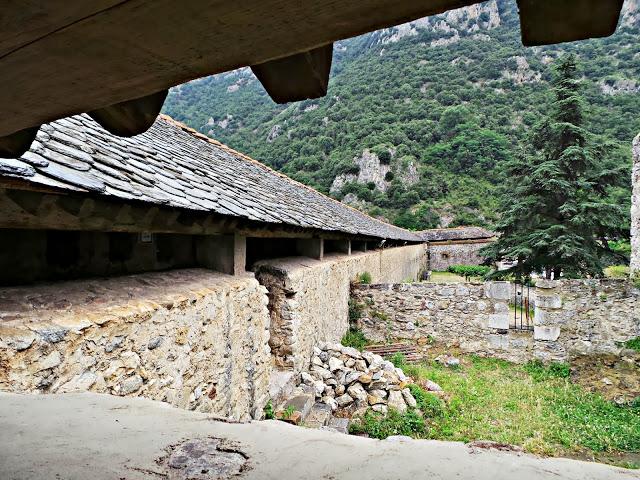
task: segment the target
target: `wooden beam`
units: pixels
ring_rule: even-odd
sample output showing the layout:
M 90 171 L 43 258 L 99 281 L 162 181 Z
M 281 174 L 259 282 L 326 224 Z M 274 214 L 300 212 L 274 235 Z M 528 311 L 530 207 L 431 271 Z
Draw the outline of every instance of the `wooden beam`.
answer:
M 615 30 L 624 0 L 518 0 L 521 28 L 522 41 L 525 46 L 545 45 L 611 35 Z
M 315 49 L 332 42 L 478 2 L 474 0 L 305 0 L 245 0 L 212 2 L 201 0 L 122 0 L 118 1 L 52 0 L 46 2 L 31 0 L 10 0 L 7 6 L 3 2 L 0 35 L 0 85 L 11 87 L 0 89 L 0 137 L 76 113 L 92 111 L 129 100 L 143 97 L 193 79 L 246 66 L 256 65 Z
M 356 237 L 338 232 L 334 233 L 285 225 L 250 221 L 216 214 L 135 202 L 124 202 L 118 199 L 111 200 L 105 197 L 84 192 L 76 194 L 56 193 L 54 188 L 33 190 L 20 188 L 20 182 L 16 180 L 7 183 L 0 179 L 0 229 L 43 229 L 142 233 L 140 232 L 203 235 L 235 234 L 247 237 L 264 238 L 288 238 L 309 239 L 316 238 L 320 235 L 326 238 L 339 240 L 353 238 L 367 239 L 370 237 Z
M 0 137 L 0 158 L 16 158 L 22 156 L 29 148 L 32 142 L 35 138 L 40 126 L 36 127 L 24 129 L 3 137 Z
M 113 105 L 89 112 L 88 114 L 109 132 L 116 135 L 127 137 L 137 135 L 144 132 L 149 129 L 156 119 L 161 110 L 169 90 L 164 90 L 148 96 L 133 100 L 123 102 Z
M 332 60 L 333 44 L 328 45 L 280 59 L 267 62 L 251 67 L 253 72 L 274 101 L 279 104 L 321 97 L 326 95 L 327 91 Z

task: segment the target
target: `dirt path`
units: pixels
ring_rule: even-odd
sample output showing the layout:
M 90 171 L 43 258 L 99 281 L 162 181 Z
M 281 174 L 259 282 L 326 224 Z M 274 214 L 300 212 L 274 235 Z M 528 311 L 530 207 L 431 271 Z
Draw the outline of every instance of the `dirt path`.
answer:
M 206 415 L 173 408 L 154 401 L 90 394 L 47 395 L 35 396 L 0 394 L 0 476 L 3 480 L 72 479 L 171 479 L 186 478 L 179 472 L 196 469 L 196 478 L 217 478 L 210 473 L 216 469 L 240 472 L 240 478 L 268 480 L 319 479 L 485 479 L 607 479 L 626 480 L 638 477 L 638 472 L 591 463 L 562 459 L 543 459 L 516 453 L 470 447 L 461 443 L 415 440 L 399 438 L 380 441 L 297 427 L 274 421 L 255 422 L 251 424 L 232 424 L 216 421 Z M 222 443 L 215 441 L 182 444 L 172 456 L 170 446 L 209 437 L 225 439 Z M 214 468 L 199 477 L 201 471 Z

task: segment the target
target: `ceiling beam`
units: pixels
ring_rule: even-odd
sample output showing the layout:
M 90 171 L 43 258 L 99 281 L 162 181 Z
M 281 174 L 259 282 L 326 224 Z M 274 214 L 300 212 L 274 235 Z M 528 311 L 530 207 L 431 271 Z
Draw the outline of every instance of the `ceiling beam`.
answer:
M 130 137 L 144 132 L 149 129 L 156 119 L 162 108 L 164 102 L 169 90 L 164 90 L 148 96 L 133 100 L 123 102 L 107 107 L 89 112 L 88 115 L 101 125 L 110 133 L 125 137 Z
M 522 41 L 525 46 L 544 45 L 600 37 L 608 36 L 615 32 L 622 6 L 624 0 L 518 0 L 521 28 Z
M 252 66 L 252 70 L 272 99 L 277 103 L 285 103 L 321 97 L 326 95 L 327 91 L 332 60 L 333 50 L 333 43 L 309 51 Z

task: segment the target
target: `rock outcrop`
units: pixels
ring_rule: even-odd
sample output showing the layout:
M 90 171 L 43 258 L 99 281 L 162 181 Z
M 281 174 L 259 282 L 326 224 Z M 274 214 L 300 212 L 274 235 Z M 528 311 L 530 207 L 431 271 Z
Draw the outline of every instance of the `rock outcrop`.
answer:
M 353 348 L 331 343 L 322 343 L 314 349 L 309 373 L 303 372 L 302 382 L 313 389 L 317 400 L 330 406 L 332 410 L 347 409 L 352 413 L 369 408 L 381 413 L 386 413 L 390 407 L 402 412 L 416 406 L 416 401 L 407 387 L 411 380 L 398 368 L 378 355 L 368 352 L 360 352 Z

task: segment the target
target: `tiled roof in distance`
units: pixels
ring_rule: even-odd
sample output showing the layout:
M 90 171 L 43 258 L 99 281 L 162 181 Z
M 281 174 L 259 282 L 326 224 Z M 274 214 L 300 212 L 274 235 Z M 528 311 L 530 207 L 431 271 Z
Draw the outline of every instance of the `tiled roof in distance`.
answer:
M 417 234 L 375 219 L 289 178 L 163 115 L 145 133 L 127 139 L 109 133 L 84 114 L 56 121 L 42 126 L 30 150 L 19 159 L 0 160 L 0 176 L 19 177 L 34 183 L 81 192 L 91 192 L 124 200 L 132 200 L 244 218 L 253 221 L 398 240 L 422 241 Z
M 425 241 L 445 241 L 490 239 L 497 235 L 493 232 L 481 227 L 473 226 L 464 226 L 466 227 L 445 228 L 433 229 L 416 232 Z

